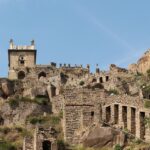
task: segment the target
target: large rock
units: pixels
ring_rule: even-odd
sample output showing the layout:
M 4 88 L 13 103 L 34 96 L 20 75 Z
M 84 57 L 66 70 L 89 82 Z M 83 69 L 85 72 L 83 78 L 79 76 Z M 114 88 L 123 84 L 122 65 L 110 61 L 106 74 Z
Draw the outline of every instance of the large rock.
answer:
M 6 98 L 14 94 L 14 86 L 13 82 L 7 80 L 3 80 L 1 83 L 1 87 L 0 92 L 1 97 Z
M 111 147 L 117 144 L 122 145 L 120 146 L 124 146 L 125 142 L 125 135 L 120 131 L 112 129 L 109 127 L 105 127 L 95 126 L 97 127 L 93 127 L 95 128 L 91 130 L 87 136 L 83 141 L 83 145 L 86 147 L 102 148 L 103 147 Z
M 137 73 L 137 72 L 145 74 L 150 68 L 150 50 L 149 48 L 139 60 L 138 60 L 136 64 L 133 64 L 129 65 L 128 69 L 129 69 L 130 72 Z

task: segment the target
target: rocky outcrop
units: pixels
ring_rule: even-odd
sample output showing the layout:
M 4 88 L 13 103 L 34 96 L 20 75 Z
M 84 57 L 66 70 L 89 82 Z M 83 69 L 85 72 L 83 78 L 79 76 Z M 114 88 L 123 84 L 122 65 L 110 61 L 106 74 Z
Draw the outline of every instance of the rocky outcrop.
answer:
M 14 82 L 10 81 L 6 79 L 0 79 L 0 96 L 4 98 L 6 98 L 14 94 Z
M 2 107 L 1 105 L 1 117 L 2 117 L 4 121 L 3 125 L 7 126 L 8 125 L 25 124 L 26 120 L 29 115 L 41 115 L 45 112 L 49 113 L 51 112 L 51 108 L 47 105 L 48 106 L 43 105 L 39 105 L 35 103 L 31 102 L 19 102 L 19 105 L 14 109 L 11 108 L 9 103 L 4 103 Z
M 106 147 L 111 147 L 117 144 L 122 145 L 120 146 L 124 146 L 125 144 L 125 136 L 121 131 L 112 129 L 113 128 L 108 127 L 104 127 L 96 126 L 97 127 L 93 127 L 95 128 L 91 130 L 87 136 L 83 141 L 84 146 L 87 147 L 99 148 Z
M 150 49 L 148 49 L 144 54 L 138 61 L 137 64 L 133 64 L 129 65 L 128 69 L 129 69 L 130 72 L 137 73 L 137 72 L 145 74 L 147 71 L 148 70 L 150 69 Z

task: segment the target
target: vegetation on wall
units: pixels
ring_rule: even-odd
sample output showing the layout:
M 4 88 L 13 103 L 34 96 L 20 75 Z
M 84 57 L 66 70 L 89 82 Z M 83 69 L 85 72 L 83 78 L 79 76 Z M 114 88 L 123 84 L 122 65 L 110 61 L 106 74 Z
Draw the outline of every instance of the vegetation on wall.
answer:
M 122 147 L 118 144 L 116 145 L 115 146 L 114 150 L 122 150 Z
M 19 107 L 19 99 L 9 99 L 9 103 L 8 101 L 10 107 L 13 109 L 17 109 L 15 108 Z
M 144 103 L 144 107 L 146 108 L 150 108 L 150 100 L 145 100 Z
M 147 70 L 147 75 L 150 80 L 150 69 Z
M 79 84 L 81 86 L 82 86 L 86 83 L 84 81 L 80 81 Z
M 8 100 L 9 106 L 13 109 L 17 109 L 15 108 L 19 107 L 19 103 L 22 102 L 24 102 L 35 103 L 39 105 L 52 105 L 49 103 L 49 99 L 47 97 L 43 96 L 44 97 L 40 96 L 38 96 L 33 99 L 31 99 L 27 97 L 23 97 L 19 98 L 20 97 L 11 98 Z
M 28 131 L 27 129 L 20 126 L 15 126 L 13 127 L 0 127 L 0 150 L 17 150 L 22 148 L 23 141 L 24 137 L 29 136 L 27 137 L 32 137 L 32 135 L 31 131 Z

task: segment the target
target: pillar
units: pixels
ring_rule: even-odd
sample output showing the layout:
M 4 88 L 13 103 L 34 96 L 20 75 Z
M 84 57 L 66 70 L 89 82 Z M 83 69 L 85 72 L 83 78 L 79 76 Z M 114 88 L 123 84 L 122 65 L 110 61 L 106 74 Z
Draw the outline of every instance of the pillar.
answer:
M 140 112 L 138 110 L 136 113 L 136 137 L 139 138 L 140 138 Z
M 119 112 L 118 116 L 119 114 L 118 123 L 119 127 L 123 127 L 124 129 L 123 118 L 123 112 L 122 105 L 119 105 Z
M 145 141 L 149 143 L 150 141 L 150 128 L 146 126 L 145 131 Z M 150 118 L 150 114 L 147 112 L 146 111 L 145 116 L 146 118 Z
M 110 112 L 111 118 L 110 122 L 114 124 L 115 122 L 115 105 L 111 105 L 110 108 L 110 110 L 111 114 Z
M 127 107 L 127 128 L 130 132 L 131 130 L 131 107 Z

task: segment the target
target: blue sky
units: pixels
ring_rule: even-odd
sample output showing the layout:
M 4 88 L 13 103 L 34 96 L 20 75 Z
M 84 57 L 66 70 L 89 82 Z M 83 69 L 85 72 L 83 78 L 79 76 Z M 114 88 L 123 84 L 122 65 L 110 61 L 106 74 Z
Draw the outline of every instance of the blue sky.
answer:
M 9 46 L 9 41 L 12 37 L 16 45 L 29 45 L 31 40 L 34 39 L 36 43 L 36 47 L 38 51 L 38 55 L 37 64 L 48 64 L 51 62 L 63 63 L 78 64 L 91 64 L 92 69 L 93 71 L 97 63 L 101 69 L 107 70 L 110 64 L 116 64 L 122 67 L 127 67 L 131 63 L 136 62 L 139 57 L 150 47 L 150 1 L 148 0 L 108 0 L 0 0 L 0 76 L 7 76 L 8 68 L 8 63 L 7 50 Z

